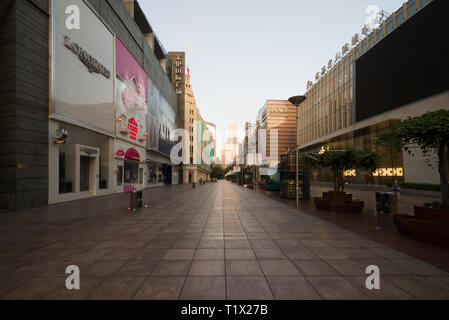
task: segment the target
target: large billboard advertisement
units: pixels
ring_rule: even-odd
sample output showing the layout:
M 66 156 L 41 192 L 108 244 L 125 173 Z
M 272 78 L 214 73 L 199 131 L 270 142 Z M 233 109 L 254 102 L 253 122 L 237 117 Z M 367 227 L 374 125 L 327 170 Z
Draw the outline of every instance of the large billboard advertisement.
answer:
M 148 94 L 148 77 L 142 68 L 118 37 L 116 39 L 116 66 L 117 70 L 116 89 L 116 118 L 117 116 L 116 136 L 126 141 L 145 147 L 148 133 L 147 130 L 147 118 L 148 108 L 147 104 Z
M 52 94 L 51 99 L 52 103 L 50 113 L 53 118 L 70 122 L 77 125 L 113 135 L 115 130 L 114 99 L 114 35 L 90 7 L 83 0 L 53 0 L 52 5 Z M 74 27 L 68 23 L 72 17 L 66 12 L 68 8 L 75 8 L 73 12 L 75 18 L 79 18 L 79 28 Z
M 378 43 L 356 61 L 356 85 L 355 89 L 356 109 L 356 120 L 360 121 L 370 117 L 433 95 L 449 90 L 449 38 L 449 20 L 447 16 L 449 9 L 449 0 L 435 0 L 407 20 L 384 39 Z

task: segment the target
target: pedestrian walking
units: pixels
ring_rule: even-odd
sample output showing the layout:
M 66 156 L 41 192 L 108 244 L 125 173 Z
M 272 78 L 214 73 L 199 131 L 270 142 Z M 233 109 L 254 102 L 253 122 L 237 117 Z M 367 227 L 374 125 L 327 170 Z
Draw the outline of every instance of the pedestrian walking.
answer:
M 395 179 L 392 188 L 393 186 L 393 192 L 396 196 L 399 201 L 400 198 L 400 194 L 401 186 L 397 179 Z

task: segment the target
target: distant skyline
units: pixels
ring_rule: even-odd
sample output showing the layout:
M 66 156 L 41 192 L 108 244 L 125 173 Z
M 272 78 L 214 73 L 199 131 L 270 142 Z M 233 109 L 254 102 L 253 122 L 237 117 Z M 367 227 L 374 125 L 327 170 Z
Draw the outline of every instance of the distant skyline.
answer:
M 332 59 L 345 43 L 350 43 L 354 33 L 360 33 L 369 15 L 366 11 L 369 6 L 376 6 L 390 13 L 400 8 L 404 0 L 347 0 L 343 2 L 327 0 L 308 1 L 296 0 L 261 1 L 251 0 L 239 1 L 235 0 L 221 1 L 200 0 L 188 1 L 175 0 L 168 2 L 162 1 L 140 0 L 139 2 L 151 25 L 167 51 L 186 51 L 186 64 L 190 70 L 192 85 L 200 112 L 205 120 L 215 123 L 217 127 L 217 140 L 218 156 L 224 142 L 224 133 L 229 122 L 237 122 L 241 132 L 246 121 L 254 122 L 258 112 L 267 99 L 287 99 L 292 96 L 305 93 L 308 80 L 314 81 L 315 74 Z

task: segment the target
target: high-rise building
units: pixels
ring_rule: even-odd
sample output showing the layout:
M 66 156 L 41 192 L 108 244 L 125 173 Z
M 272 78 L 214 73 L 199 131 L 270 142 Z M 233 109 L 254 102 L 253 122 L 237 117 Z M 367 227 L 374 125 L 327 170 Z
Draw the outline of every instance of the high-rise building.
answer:
M 204 120 L 197 105 L 191 81 L 190 71 L 186 66 L 186 58 L 184 52 L 169 52 L 168 54 L 173 62 L 172 77 L 173 85 L 178 96 L 179 116 L 178 124 L 180 129 L 185 129 L 189 135 L 189 141 L 185 145 L 186 150 L 188 157 L 186 157 L 187 163 L 182 163 L 182 180 L 184 184 L 209 180 L 211 167 L 215 157 L 216 142 L 215 141 L 215 125 Z

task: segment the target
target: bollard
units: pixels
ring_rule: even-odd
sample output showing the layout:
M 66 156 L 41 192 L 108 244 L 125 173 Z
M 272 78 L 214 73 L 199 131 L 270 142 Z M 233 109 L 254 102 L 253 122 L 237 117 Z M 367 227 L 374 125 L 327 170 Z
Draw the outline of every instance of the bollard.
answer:
M 130 210 L 136 211 L 136 210 L 138 207 L 138 201 L 137 192 L 135 191 L 131 192 L 130 193 Z
M 192 184 L 192 188 L 195 189 L 196 188 L 196 184 L 194 181 Z

